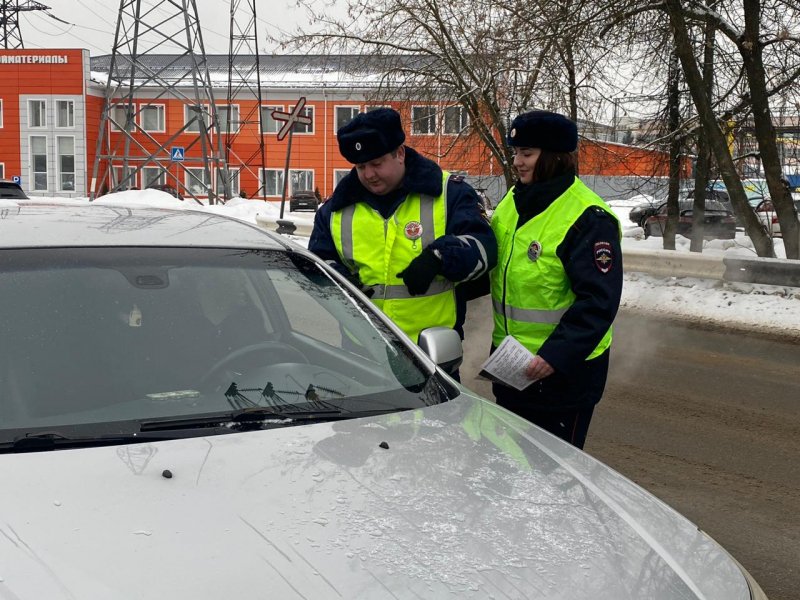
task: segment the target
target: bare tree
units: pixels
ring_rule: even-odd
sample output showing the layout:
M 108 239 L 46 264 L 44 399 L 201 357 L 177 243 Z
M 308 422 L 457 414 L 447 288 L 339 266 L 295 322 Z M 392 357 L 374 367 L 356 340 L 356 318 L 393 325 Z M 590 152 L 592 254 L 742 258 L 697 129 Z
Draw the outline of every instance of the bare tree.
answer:
M 519 42 L 520 20 L 488 0 L 471 3 L 441 2 L 434 0 L 350 0 L 348 17 L 343 19 L 332 18 L 308 5 L 307 9 L 321 29 L 319 33 L 296 35 L 289 43 L 289 47 L 335 52 L 362 54 L 366 57 L 382 57 L 384 68 L 382 86 L 376 93 L 398 100 L 421 100 L 425 98 L 442 106 L 457 104 L 463 107 L 469 116 L 469 127 L 460 133 L 462 137 L 472 136 L 488 150 L 487 158 L 497 161 L 508 185 L 515 181 L 511 157 L 504 142 L 511 117 L 521 108 L 536 102 L 535 92 L 540 74 L 543 53 L 552 46 Z M 452 143 L 444 151 L 465 145 Z

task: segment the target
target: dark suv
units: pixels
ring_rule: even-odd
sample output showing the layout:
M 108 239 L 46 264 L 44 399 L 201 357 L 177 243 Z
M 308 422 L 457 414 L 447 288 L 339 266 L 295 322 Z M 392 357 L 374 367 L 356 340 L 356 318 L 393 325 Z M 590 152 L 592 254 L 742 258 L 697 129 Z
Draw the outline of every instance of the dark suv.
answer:
M 8 180 L 0 180 L 0 198 L 5 199 L 27 199 L 28 197 L 18 183 Z
M 296 191 L 291 196 L 289 200 L 289 211 L 295 211 L 301 209 L 306 209 L 316 211 L 320 205 L 320 201 L 315 192 L 313 191 Z

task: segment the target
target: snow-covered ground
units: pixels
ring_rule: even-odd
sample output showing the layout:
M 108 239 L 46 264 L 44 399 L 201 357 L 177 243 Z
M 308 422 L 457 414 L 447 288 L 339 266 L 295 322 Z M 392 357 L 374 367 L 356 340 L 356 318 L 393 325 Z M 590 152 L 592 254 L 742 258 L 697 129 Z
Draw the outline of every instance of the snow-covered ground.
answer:
M 670 315 L 709 323 L 785 333 L 794 337 L 800 337 L 800 288 L 727 282 L 692 278 L 659 278 L 640 273 L 628 273 L 625 277 L 622 304 L 623 308 L 664 316 Z M 158 189 L 122 192 L 103 196 L 95 203 L 121 205 L 134 204 L 170 208 L 199 210 L 223 214 L 248 222 L 266 226 L 280 217 L 280 203 L 235 198 L 222 205 L 200 205 L 190 199 L 179 201 Z M 625 249 L 652 250 L 662 249 L 662 240 L 658 238 L 644 239 L 640 228 L 628 219 L 628 212 L 641 198 L 611 202 L 611 206 L 623 225 L 623 255 Z M 756 256 L 749 239 L 741 232 L 734 240 L 708 240 L 703 251 L 704 256 L 719 256 L 720 260 L 727 254 Z M 290 237 L 301 245 L 307 244 L 307 233 L 313 225 L 314 212 L 289 212 L 287 202 L 284 218 L 293 221 L 298 227 L 298 235 Z M 689 252 L 689 240 L 680 236 L 676 241 L 677 252 Z M 777 257 L 785 257 L 782 240 L 776 238 L 775 245 Z M 66 200 L 58 198 L 40 199 L 75 203 L 89 202 L 87 198 Z

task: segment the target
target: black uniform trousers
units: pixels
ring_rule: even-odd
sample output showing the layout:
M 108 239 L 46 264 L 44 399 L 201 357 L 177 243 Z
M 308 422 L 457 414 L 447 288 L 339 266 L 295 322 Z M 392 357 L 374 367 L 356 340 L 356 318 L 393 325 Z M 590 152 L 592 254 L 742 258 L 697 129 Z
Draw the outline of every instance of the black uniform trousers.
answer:
M 609 363 L 609 349 L 602 354 L 591 360 L 586 361 L 568 374 L 556 372 L 520 391 L 499 383 L 493 383 L 493 392 L 498 404 L 575 446 L 582 449 L 585 443 L 594 408 L 601 398 L 605 387 Z

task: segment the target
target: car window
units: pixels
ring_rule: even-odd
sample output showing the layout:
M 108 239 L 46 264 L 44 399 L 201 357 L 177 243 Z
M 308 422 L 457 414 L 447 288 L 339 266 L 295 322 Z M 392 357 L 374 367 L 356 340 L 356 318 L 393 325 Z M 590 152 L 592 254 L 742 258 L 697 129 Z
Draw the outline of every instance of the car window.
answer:
M 317 262 L 288 252 L 211 249 L 126 248 L 6 250 L 0 253 L 0 340 L 0 441 L 34 428 L 83 426 L 213 413 L 243 406 L 270 406 L 279 402 L 262 395 L 267 386 L 279 392 L 281 407 L 306 405 L 310 388 L 339 410 L 355 416 L 363 410 L 401 410 L 446 400 L 453 394 L 381 320 L 370 305 L 352 297 Z M 247 399 L 233 402 L 227 393 L 233 384 Z

